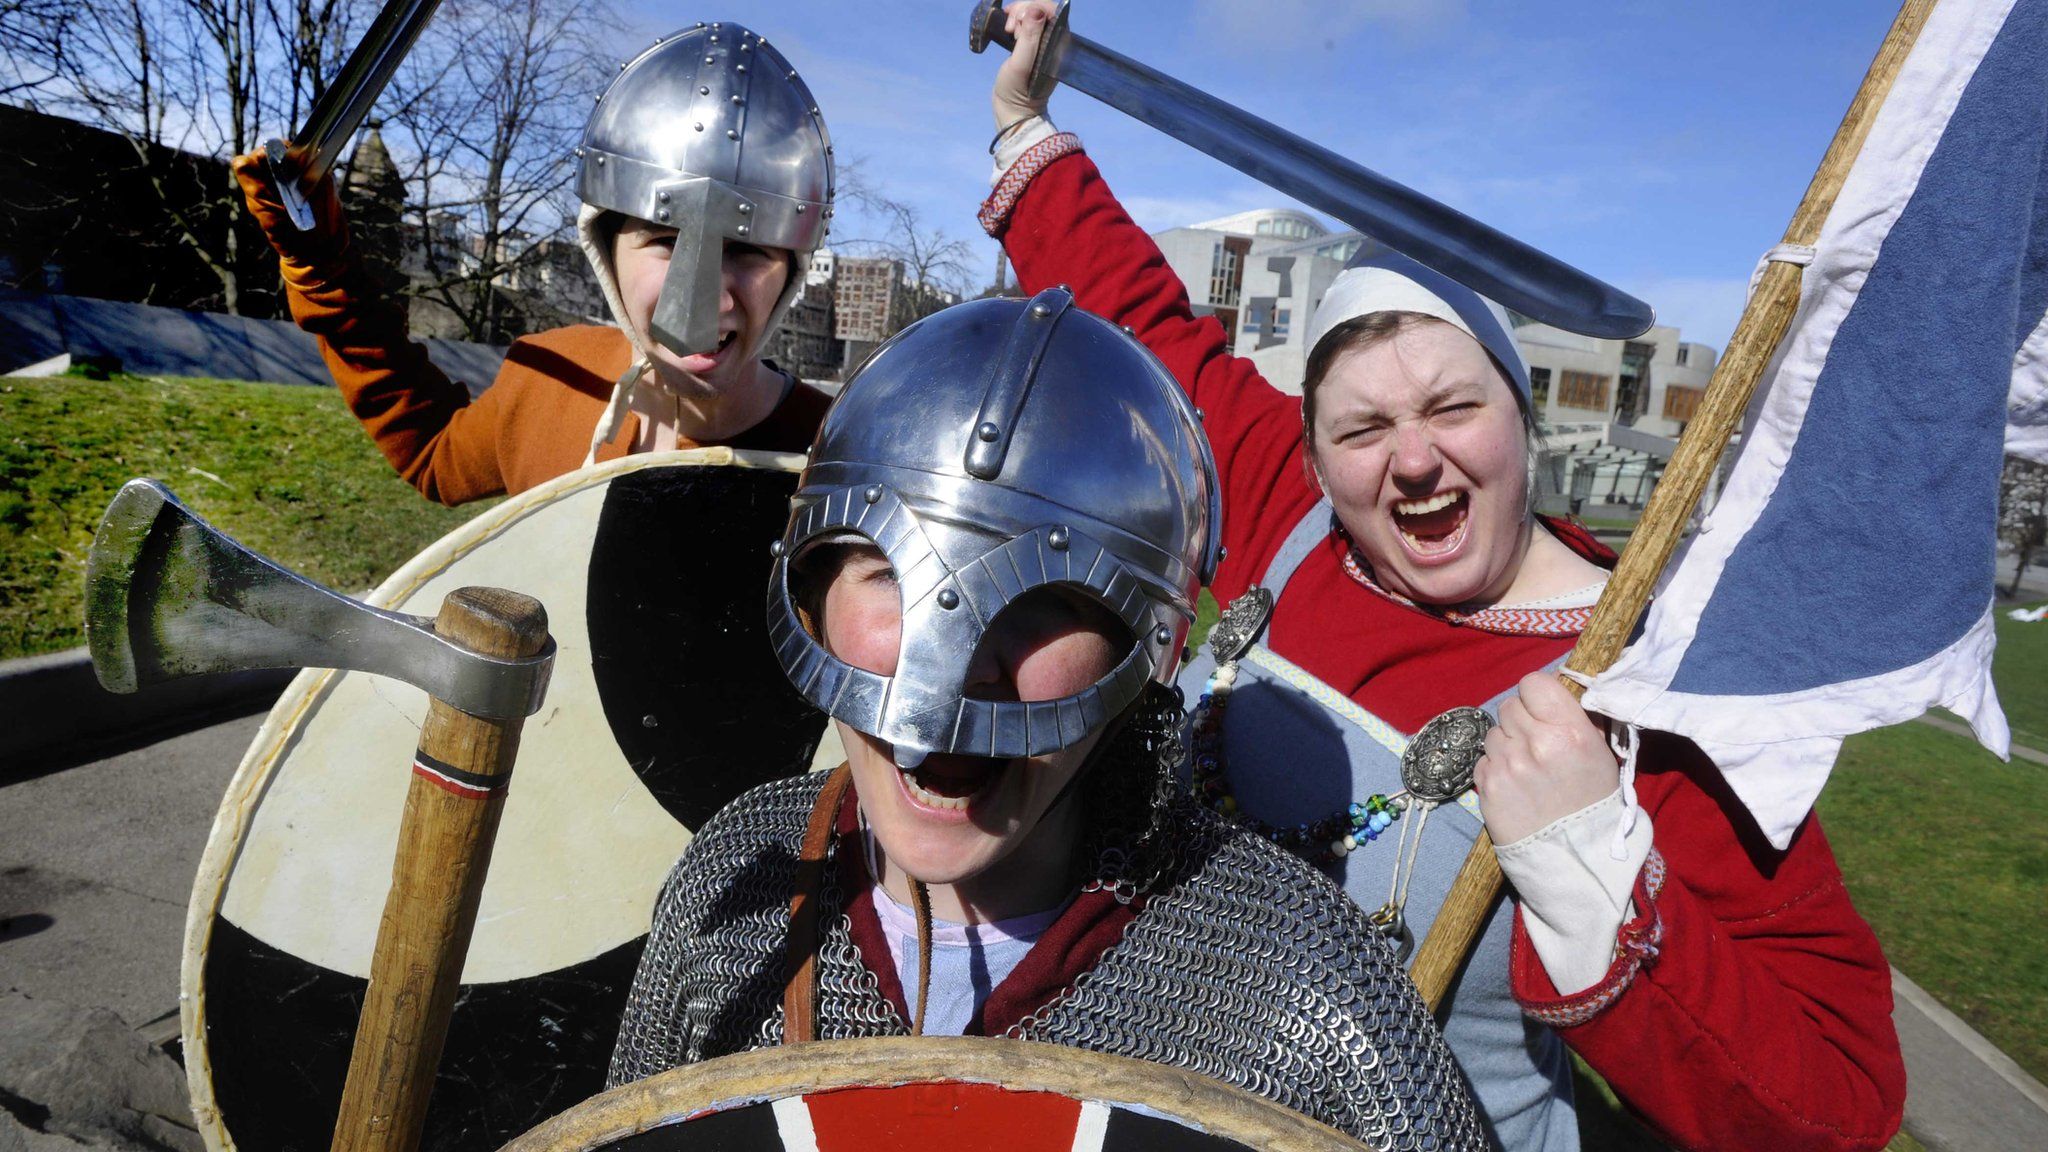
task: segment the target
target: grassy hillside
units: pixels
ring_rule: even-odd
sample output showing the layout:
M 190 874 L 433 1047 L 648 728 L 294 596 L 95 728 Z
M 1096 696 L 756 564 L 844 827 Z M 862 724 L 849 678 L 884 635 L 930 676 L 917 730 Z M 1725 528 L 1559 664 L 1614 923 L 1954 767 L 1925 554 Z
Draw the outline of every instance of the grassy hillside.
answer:
M 47 652 L 82 644 L 83 567 L 97 518 L 122 482 L 140 476 L 162 480 L 191 508 L 249 546 L 324 583 L 348 591 L 366 590 L 430 542 L 481 511 L 481 504 L 451 510 L 430 503 L 394 474 L 332 389 L 203 380 L 124 377 L 96 381 L 79 377 L 0 381 L 0 659 Z

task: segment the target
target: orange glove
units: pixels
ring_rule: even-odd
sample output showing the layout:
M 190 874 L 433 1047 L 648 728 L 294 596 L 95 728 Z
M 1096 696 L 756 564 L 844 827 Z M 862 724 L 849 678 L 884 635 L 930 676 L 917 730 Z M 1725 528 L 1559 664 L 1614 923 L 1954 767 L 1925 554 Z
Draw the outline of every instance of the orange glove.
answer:
M 351 266 L 349 229 L 331 173 L 309 195 L 316 226 L 310 231 L 301 231 L 291 220 L 276 187 L 262 149 L 235 158 L 230 165 L 244 196 L 245 204 L 280 257 L 280 270 L 285 281 L 300 292 L 313 292 L 341 281 Z

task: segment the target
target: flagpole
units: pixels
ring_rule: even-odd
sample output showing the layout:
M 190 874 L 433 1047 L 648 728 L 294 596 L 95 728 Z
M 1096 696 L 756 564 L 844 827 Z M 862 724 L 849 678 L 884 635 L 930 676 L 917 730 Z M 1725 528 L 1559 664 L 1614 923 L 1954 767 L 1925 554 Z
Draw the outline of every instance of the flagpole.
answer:
M 1621 654 L 1748 406 L 1756 386 L 1789 327 L 1800 301 L 1801 265 L 1772 258 L 1751 295 L 1737 327 L 1638 524 L 1565 666 L 1589 677 L 1607 670 Z M 1813 246 L 1891 86 L 1933 8 L 1936 0 L 1905 0 L 1785 232 L 1783 245 Z M 1411 977 L 1434 1012 L 1478 940 L 1504 884 L 1491 839 L 1482 829 L 1411 965 Z M 1584 686 L 1567 677 L 1565 684 L 1577 696 Z

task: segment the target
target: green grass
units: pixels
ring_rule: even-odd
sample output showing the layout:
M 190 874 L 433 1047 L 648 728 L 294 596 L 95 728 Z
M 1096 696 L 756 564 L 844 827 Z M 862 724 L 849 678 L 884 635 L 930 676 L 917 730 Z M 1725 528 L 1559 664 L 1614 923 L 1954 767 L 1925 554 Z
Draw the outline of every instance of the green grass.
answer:
M 2037 604 L 2001 606 L 1994 614 L 1998 641 L 1993 663 L 1994 677 L 1999 689 L 2000 700 L 2016 741 L 2048 752 L 2048 619 L 2031 622 L 2015 621 L 2006 614 L 2015 607 L 2035 607 Z
M 199 514 L 254 549 L 325 584 L 353 593 L 371 587 L 427 544 L 477 514 L 481 505 L 449 510 L 427 501 L 392 471 L 332 388 L 117 376 L 105 381 L 68 377 L 0 381 L 0 659 L 42 653 L 82 644 L 84 562 L 99 515 L 122 483 L 137 476 L 160 479 Z
M 2048 1079 L 2048 915 L 2043 914 L 2042 895 L 2048 888 L 2048 767 L 2022 761 L 2002 763 L 1965 738 L 1915 723 L 1857 736 L 1848 741 L 1818 808 L 1858 910 L 1872 924 L 1891 962 L 2038 1078 Z M 2007 682 L 2001 685 L 2012 697 L 2042 695 L 2040 681 L 2028 686 Z

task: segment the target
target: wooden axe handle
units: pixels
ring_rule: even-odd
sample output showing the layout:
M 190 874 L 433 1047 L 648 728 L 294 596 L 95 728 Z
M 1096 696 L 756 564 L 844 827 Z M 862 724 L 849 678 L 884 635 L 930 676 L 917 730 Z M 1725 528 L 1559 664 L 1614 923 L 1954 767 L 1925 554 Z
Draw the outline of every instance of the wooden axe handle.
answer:
M 337 1152 L 412 1152 L 417 1148 L 478 907 L 523 720 L 489 720 L 466 714 L 435 698 L 422 728 L 401 824 L 391 886 L 381 921 L 332 1147 Z M 549 636 L 543 605 L 532 598 L 499 589 L 463 587 L 447 595 L 436 618 L 435 631 L 481 654 L 504 658 L 530 657 L 544 650 Z
M 1766 266 L 1701 401 L 1567 664 L 1569 668 L 1592 676 L 1606 670 L 1618 658 L 1687 525 L 1728 442 L 1747 410 L 1752 394 L 1798 308 L 1801 280 L 1799 267 L 1774 260 Z M 1783 237 L 1786 244 L 1814 244 L 1893 82 L 1933 8 L 1935 0 L 1905 0 Z M 1432 1011 L 1436 1010 L 1475 945 L 1504 884 L 1491 839 L 1482 830 L 1411 965 L 1411 975 Z M 1585 688 L 1567 678 L 1566 687 L 1581 695 Z

